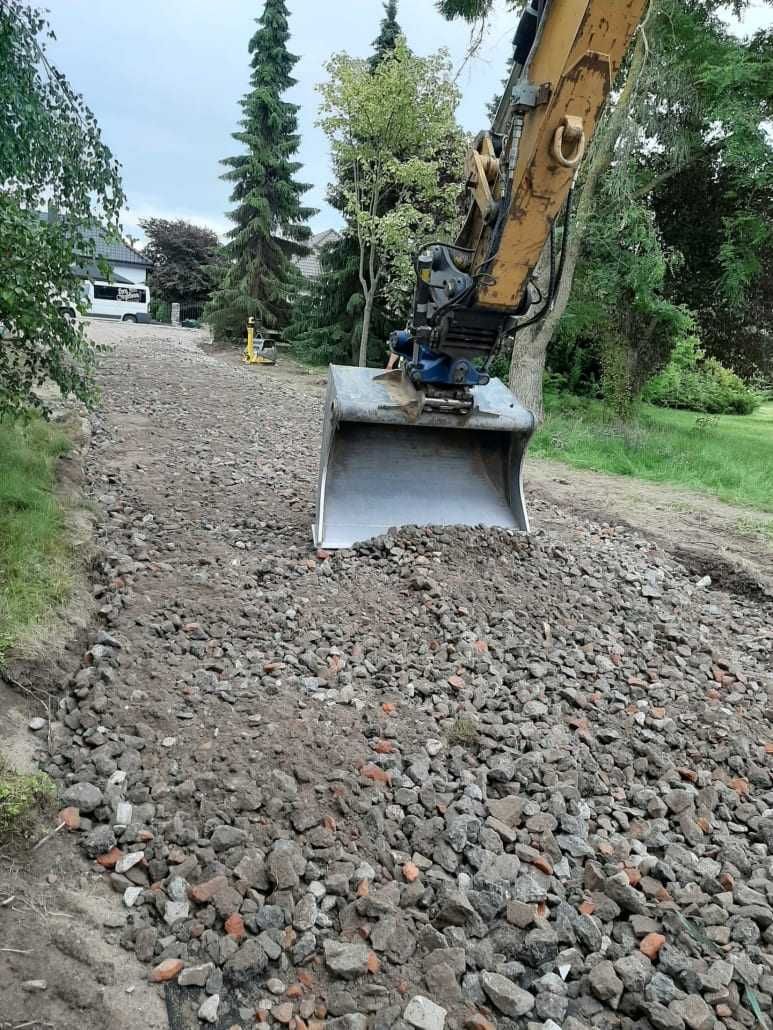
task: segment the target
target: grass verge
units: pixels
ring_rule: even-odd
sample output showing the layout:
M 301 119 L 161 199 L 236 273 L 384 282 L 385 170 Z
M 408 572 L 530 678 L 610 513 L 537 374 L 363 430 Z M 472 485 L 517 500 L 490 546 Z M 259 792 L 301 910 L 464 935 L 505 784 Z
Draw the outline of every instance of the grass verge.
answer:
M 57 459 L 69 449 L 70 441 L 63 432 L 39 419 L 26 422 L 0 421 L 0 666 L 4 662 L 10 648 L 31 626 L 43 618 L 48 610 L 66 600 L 70 587 L 70 558 L 63 513 L 55 493 L 55 469 Z
M 773 512 L 773 403 L 767 403 L 750 416 L 705 416 L 642 405 L 635 421 L 627 425 L 613 418 L 600 402 L 564 395 L 546 397 L 546 421 L 534 438 L 532 454 L 562 461 L 578 468 L 673 484 L 713 495 L 726 502 L 766 512 Z
M 44 773 L 21 774 L 11 770 L 0 755 L 0 840 L 22 833 L 27 829 L 36 810 L 45 804 L 52 802 L 56 794 L 55 784 Z

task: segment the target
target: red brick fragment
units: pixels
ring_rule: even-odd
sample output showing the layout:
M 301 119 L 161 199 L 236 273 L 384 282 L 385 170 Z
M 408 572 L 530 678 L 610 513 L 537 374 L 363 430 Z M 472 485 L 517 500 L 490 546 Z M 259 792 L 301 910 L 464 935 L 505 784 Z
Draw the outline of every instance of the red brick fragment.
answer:
M 403 867 L 402 871 L 404 879 L 408 882 L 411 883 L 415 882 L 420 876 L 420 871 L 414 863 L 408 862 Z
M 58 812 L 58 824 L 65 823 L 65 828 L 69 831 L 77 831 L 80 827 L 80 813 L 78 808 L 74 807 L 67 807 Z
M 110 851 L 98 857 L 96 861 L 101 866 L 106 869 L 110 869 L 114 868 L 118 861 L 125 854 L 119 848 L 113 847 Z
M 184 964 L 180 959 L 169 959 L 165 960 L 151 970 L 149 977 L 150 981 L 156 983 L 162 983 L 175 979 L 184 967 Z
M 361 774 L 372 781 L 389 785 L 392 780 L 392 774 L 368 762 L 361 770 Z
M 640 952 L 652 961 L 656 959 L 660 951 L 666 942 L 666 938 L 661 934 L 652 932 L 646 935 L 640 943 Z
M 241 941 L 246 935 L 246 931 L 243 919 L 239 914 L 234 913 L 225 921 L 225 930 L 228 935 L 238 941 Z

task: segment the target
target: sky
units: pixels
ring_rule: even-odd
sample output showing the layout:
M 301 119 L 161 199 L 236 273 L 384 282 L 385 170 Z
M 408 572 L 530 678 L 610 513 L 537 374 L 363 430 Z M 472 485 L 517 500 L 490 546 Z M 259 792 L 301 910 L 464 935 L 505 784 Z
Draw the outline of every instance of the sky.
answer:
M 142 238 L 137 220 L 148 217 L 182 218 L 226 232 L 229 186 L 220 179 L 220 160 L 240 150 L 229 134 L 236 129 L 240 113 L 238 101 L 248 88 L 250 71 L 247 45 L 263 6 L 259 0 L 135 0 L 128 6 L 103 0 L 47 0 L 48 16 L 57 38 L 48 48 L 49 59 L 61 70 L 95 113 L 107 144 L 121 163 L 128 208 L 122 218 L 125 233 Z M 314 231 L 340 225 L 340 216 L 324 202 L 331 169 L 326 141 L 316 123 L 319 98 L 314 87 L 325 78 L 324 65 L 332 53 L 342 49 L 355 56 L 368 56 L 383 15 L 382 0 L 290 0 L 291 50 L 300 57 L 294 73 L 298 83 L 287 96 L 299 106 L 301 180 L 313 184 L 304 201 L 320 211 L 311 222 Z M 487 124 L 486 108 L 505 74 L 516 17 L 498 0 L 485 40 L 474 58 L 465 63 L 470 37 L 469 25 L 448 22 L 436 12 L 434 0 L 401 0 L 398 18 L 412 50 L 424 55 L 447 47 L 463 94 L 458 119 L 465 129 L 475 133 Z M 773 22 L 773 8 L 756 0 L 737 31 L 746 33 Z

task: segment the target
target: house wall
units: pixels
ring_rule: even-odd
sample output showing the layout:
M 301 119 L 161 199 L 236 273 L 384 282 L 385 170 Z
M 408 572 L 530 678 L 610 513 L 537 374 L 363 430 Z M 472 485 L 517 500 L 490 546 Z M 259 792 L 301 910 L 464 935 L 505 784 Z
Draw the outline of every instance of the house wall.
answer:
M 128 280 L 136 284 L 146 284 L 146 268 L 138 265 L 111 263 L 114 274 L 119 275 Z

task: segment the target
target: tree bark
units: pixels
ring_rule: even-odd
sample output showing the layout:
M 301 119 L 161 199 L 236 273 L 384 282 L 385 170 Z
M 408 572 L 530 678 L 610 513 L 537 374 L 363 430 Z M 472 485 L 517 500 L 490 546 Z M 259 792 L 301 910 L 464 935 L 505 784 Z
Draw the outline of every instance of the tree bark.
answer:
M 542 387 L 545 365 L 547 344 L 543 343 L 539 324 L 521 331 L 515 337 L 509 381 L 510 388 L 522 405 L 535 416 L 538 423 L 544 421 L 543 392 Z
M 362 332 L 360 341 L 359 364 L 360 367 L 366 367 L 370 326 L 374 299 L 374 289 L 366 293 L 363 314 Z
M 647 51 L 644 35 L 639 32 L 628 76 L 618 101 L 596 140 L 578 202 L 567 247 L 564 272 L 552 309 L 539 324 L 516 335 L 509 380 L 510 386 L 518 400 L 542 422 L 544 416 L 542 386 L 547 348 L 569 302 L 576 268 L 581 252 L 585 231 L 592 215 L 596 191 L 601 180 L 611 165 L 617 143 L 625 123 L 645 60 Z

